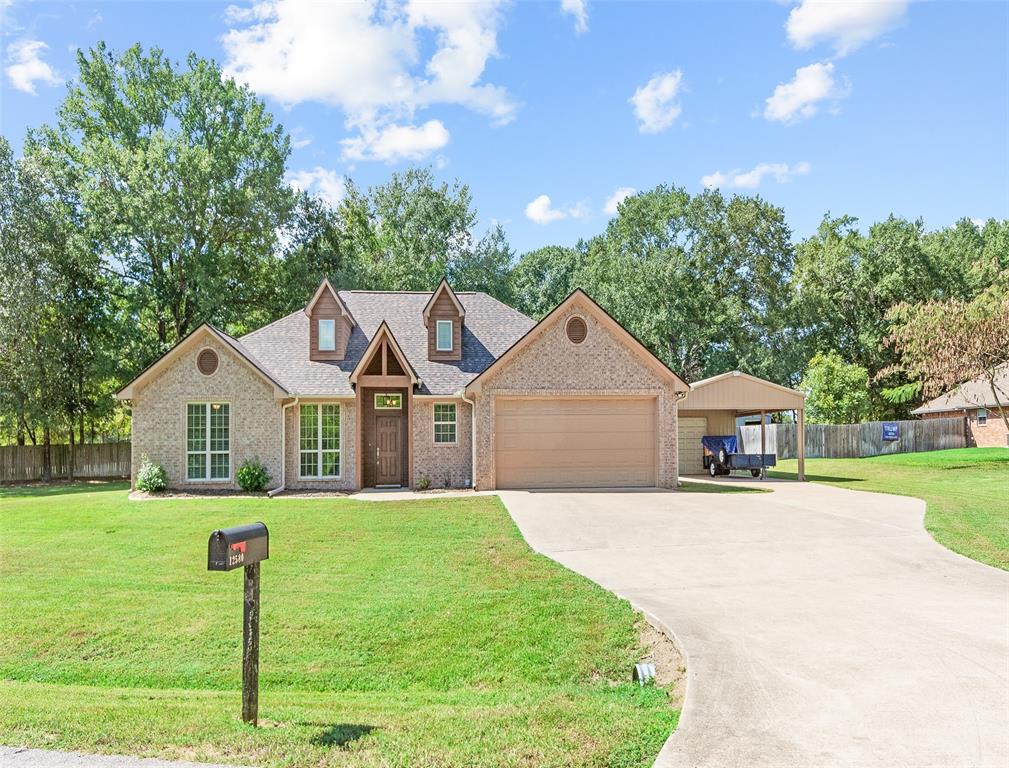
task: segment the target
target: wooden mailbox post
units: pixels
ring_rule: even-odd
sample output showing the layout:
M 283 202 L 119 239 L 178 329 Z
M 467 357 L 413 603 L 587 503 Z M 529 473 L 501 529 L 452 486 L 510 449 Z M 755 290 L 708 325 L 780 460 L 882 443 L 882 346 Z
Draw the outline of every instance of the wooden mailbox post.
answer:
M 243 649 L 243 679 L 242 718 L 244 722 L 258 725 L 258 682 L 260 618 L 259 609 L 260 579 L 260 562 L 269 558 L 269 536 L 267 527 L 262 522 L 216 530 L 211 533 L 208 543 L 208 571 L 228 571 L 244 566 Z

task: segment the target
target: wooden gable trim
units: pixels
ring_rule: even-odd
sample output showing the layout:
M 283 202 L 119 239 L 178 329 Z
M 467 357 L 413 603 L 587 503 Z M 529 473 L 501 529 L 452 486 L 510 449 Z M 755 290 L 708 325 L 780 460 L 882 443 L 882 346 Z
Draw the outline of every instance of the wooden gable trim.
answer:
M 310 301 L 305 308 L 305 314 L 311 317 L 315 305 L 327 290 L 333 297 L 341 311 L 341 313 L 349 322 L 352 328 L 357 324 L 346 305 L 340 298 L 338 293 L 331 284 L 327 278 L 324 278 Z
M 118 400 L 129 400 L 133 398 L 135 389 L 171 365 L 183 354 L 209 335 L 226 347 L 240 360 L 273 386 L 275 399 L 283 399 L 291 394 L 256 361 L 248 356 L 231 338 L 211 325 L 203 323 L 162 356 L 142 371 L 115 395 Z
M 740 371 L 729 371 L 692 383 L 690 386 L 691 391 L 701 389 L 716 382 L 731 378 L 741 378 L 767 388 L 775 390 L 804 399 L 806 395 L 802 392 Z
M 449 284 L 447 279 L 443 278 L 424 308 L 422 314 L 425 326 L 427 326 L 431 310 L 442 293 L 447 291 L 447 294 L 457 310 L 460 318 L 465 318 L 465 310 Z
M 420 380 L 385 321 L 384 320 L 370 342 L 350 375 L 349 380 L 351 384 L 356 384 L 370 364 L 372 359 L 376 353 L 380 352 L 384 342 L 387 349 L 395 355 L 401 367 L 407 374 L 412 385 L 420 384 Z M 386 362 L 383 358 L 383 374 L 386 369 Z
M 583 308 L 641 358 L 644 363 L 663 377 L 672 381 L 676 385 L 677 391 L 688 392 L 690 386 L 686 380 L 670 368 L 619 323 L 584 291 L 578 288 L 548 314 L 487 368 L 474 378 L 463 391 L 467 394 L 479 393 L 483 379 L 493 372 L 505 366 L 520 352 L 540 335 L 541 331 L 554 322 L 569 308 L 577 304 Z M 604 382 L 599 389 L 606 389 Z

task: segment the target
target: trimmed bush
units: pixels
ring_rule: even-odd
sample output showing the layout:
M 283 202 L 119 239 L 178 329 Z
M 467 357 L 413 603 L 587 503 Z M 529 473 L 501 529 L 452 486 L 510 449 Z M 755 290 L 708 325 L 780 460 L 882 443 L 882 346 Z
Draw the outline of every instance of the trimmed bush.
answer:
M 418 479 L 416 486 L 418 490 L 423 491 L 429 489 L 431 486 L 431 481 L 430 477 L 426 474 L 421 474 Z
M 150 493 L 156 493 L 163 492 L 167 487 L 167 476 L 163 467 L 151 461 L 145 453 L 141 458 L 141 464 L 138 472 L 136 486 L 138 490 L 144 491 Z
M 261 492 L 265 489 L 270 479 L 267 471 L 257 456 L 244 461 L 238 470 L 237 475 L 237 482 L 242 489 L 247 492 Z

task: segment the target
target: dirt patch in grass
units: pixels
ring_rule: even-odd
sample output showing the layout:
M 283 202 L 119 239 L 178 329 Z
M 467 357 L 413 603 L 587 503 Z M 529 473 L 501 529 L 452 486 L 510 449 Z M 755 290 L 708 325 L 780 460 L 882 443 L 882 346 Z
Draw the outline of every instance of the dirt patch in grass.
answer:
M 642 618 L 640 633 L 641 643 L 648 653 L 641 661 L 652 663 L 655 667 L 657 685 L 669 691 L 671 706 L 677 710 L 682 709 L 686 690 L 686 666 L 682 655 L 673 640 L 646 620 Z

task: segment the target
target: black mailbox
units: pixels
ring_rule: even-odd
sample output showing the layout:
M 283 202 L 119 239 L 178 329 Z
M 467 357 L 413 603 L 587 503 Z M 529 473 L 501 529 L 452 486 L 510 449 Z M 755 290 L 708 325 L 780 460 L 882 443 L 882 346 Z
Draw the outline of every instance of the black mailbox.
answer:
M 265 524 L 259 522 L 250 524 L 216 530 L 211 533 L 208 543 L 208 571 L 229 571 L 233 569 L 258 563 L 269 558 L 269 533 Z

